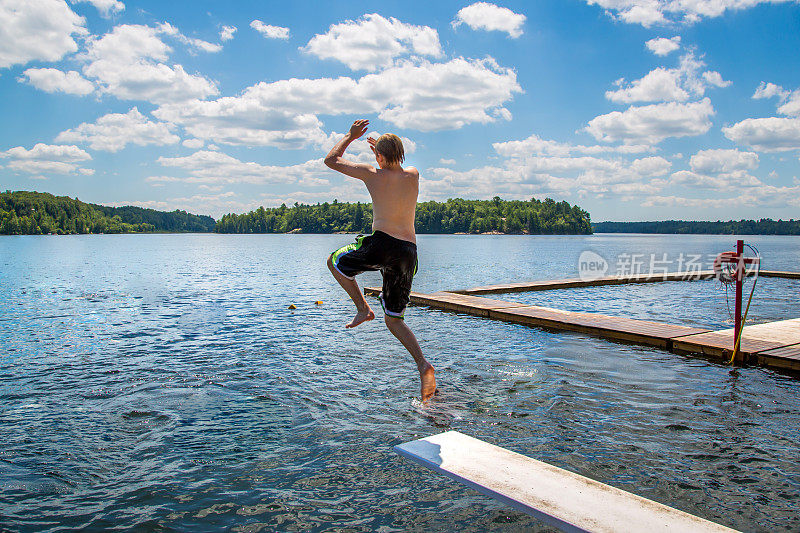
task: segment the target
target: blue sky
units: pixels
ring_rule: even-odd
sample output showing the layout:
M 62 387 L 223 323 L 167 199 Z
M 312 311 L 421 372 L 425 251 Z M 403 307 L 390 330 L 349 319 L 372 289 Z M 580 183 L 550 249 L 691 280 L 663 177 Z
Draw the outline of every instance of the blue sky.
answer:
M 282 203 L 369 200 L 362 183 L 328 171 L 320 160 L 355 118 L 369 118 L 372 133 L 395 132 L 406 141 L 407 163 L 421 169 L 420 199 L 553 197 L 579 204 L 596 220 L 800 218 L 800 4 L 796 1 L 726 0 L 574 0 L 531 2 L 256 2 L 73 0 L 0 0 L 0 189 L 44 191 L 108 205 L 138 205 L 168 210 L 179 208 L 214 216 Z M 365 162 L 372 159 L 365 142 L 353 143 L 351 157 Z

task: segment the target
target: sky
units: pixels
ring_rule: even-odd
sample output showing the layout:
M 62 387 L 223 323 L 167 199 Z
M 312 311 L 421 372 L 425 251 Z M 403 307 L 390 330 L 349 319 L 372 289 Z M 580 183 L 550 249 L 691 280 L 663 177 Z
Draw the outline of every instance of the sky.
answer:
M 420 170 L 420 200 L 553 198 L 581 205 L 597 221 L 688 219 L 800 218 L 800 2 L 796 0 L 557 0 L 489 2 L 410 1 L 358 2 L 43 0 L 0 0 L 0 190 L 37 190 L 107 205 L 133 205 L 219 216 L 298 202 L 369 201 L 364 184 L 326 169 L 321 160 L 358 117 L 370 120 L 369 136 L 395 132 L 405 143 L 406 163 Z M 365 141 L 359 139 L 347 151 L 352 160 L 375 161 Z

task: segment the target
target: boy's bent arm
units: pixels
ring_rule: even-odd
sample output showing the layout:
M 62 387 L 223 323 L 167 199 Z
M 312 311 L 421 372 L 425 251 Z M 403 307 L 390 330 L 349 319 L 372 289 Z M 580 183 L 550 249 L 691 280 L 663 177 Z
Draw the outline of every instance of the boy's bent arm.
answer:
M 351 127 L 349 132 L 333 147 L 324 160 L 325 165 L 334 170 L 358 179 L 364 180 L 374 175 L 376 171 L 373 166 L 366 164 L 352 162 L 343 158 L 344 152 L 351 142 L 358 138 L 366 132 L 368 124 L 368 120 L 356 120 Z

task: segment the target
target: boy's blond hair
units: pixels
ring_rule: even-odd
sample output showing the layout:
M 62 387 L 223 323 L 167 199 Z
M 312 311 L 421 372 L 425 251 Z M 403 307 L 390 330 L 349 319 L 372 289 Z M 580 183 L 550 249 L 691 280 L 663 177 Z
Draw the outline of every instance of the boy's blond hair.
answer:
M 389 165 L 400 164 L 404 161 L 404 149 L 401 139 L 396 135 L 388 133 L 390 134 L 383 134 L 377 139 L 375 147 L 376 151 L 383 156 Z

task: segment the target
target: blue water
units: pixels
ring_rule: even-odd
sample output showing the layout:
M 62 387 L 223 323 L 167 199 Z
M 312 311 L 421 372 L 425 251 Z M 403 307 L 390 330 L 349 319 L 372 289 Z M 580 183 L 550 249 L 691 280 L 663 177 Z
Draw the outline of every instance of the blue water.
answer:
M 757 367 L 735 370 L 700 359 L 568 333 L 557 333 L 421 308 L 411 308 L 405 317 L 437 371 L 441 391 L 429 407 L 420 406 L 414 363 L 379 320 L 345 331 L 353 309 L 324 266 L 327 253 L 353 239 L 346 235 L 108 235 L 102 236 L 0 237 L 0 530 L 89 529 L 283 531 L 490 531 L 547 530 L 536 521 L 397 457 L 392 445 L 452 428 L 735 528 L 752 531 L 798 531 L 800 494 L 800 380 Z M 505 282 L 577 276 L 578 255 L 589 248 L 613 263 L 620 254 L 706 255 L 733 248 L 733 237 L 597 235 L 589 237 L 419 236 L 420 266 L 414 290 L 431 291 Z M 726 325 L 727 308 L 712 282 L 601 288 L 594 296 L 567 291 L 502 295 L 557 306 L 677 322 Z M 798 284 L 762 277 L 756 290 L 754 321 L 798 317 Z M 747 237 L 764 255 L 766 270 L 799 270 L 800 239 L 784 237 Z M 379 275 L 367 274 L 363 285 L 379 284 Z

